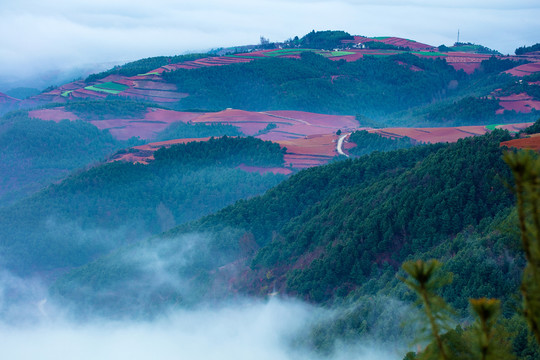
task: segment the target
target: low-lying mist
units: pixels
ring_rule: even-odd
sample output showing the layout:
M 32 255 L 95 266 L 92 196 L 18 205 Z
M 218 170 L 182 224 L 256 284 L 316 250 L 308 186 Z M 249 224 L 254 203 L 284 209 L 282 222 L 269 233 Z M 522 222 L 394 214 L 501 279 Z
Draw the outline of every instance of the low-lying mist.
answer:
M 38 277 L 26 278 L 14 275 L 5 270 L 0 271 L 0 351 L 3 359 L 128 359 L 132 360 L 143 359 L 337 359 L 401 359 L 408 349 L 399 325 L 408 311 L 408 306 L 395 300 L 375 297 L 331 308 L 312 305 L 296 299 L 274 296 L 266 298 L 250 299 L 237 294 L 186 303 L 175 300 L 189 298 L 189 293 L 197 292 L 200 281 L 193 276 L 201 268 L 210 273 L 227 259 L 218 259 L 215 241 L 209 234 L 185 234 L 162 242 L 155 239 L 131 246 L 118 255 L 108 257 L 97 267 L 84 267 L 62 281 L 63 289 L 72 291 L 76 296 L 63 297 L 60 291 L 51 291 Z M 215 278 L 207 289 L 216 292 Z M 236 235 L 231 229 L 231 239 Z
M 268 301 L 242 301 L 232 304 L 188 310 L 169 311 L 152 321 L 109 321 L 102 318 L 79 322 L 67 321 L 66 317 L 39 312 L 41 317 L 37 322 L 20 324 L 0 324 L 0 347 L 4 359 L 131 359 L 236 359 L 315 359 L 319 358 L 338 359 L 401 359 L 403 353 L 395 347 L 384 347 L 370 343 L 349 343 L 338 346 L 329 354 L 323 355 L 303 346 L 295 345 L 295 340 L 307 332 L 318 318 L 328 316 L 327 311 L 294 300 L 272 299 Z

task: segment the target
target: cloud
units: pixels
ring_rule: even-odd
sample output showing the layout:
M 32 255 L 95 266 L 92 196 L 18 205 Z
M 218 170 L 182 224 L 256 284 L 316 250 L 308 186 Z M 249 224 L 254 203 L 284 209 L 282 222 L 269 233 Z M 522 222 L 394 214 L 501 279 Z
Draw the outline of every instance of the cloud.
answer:
M 17 277 L 0 268 L 0 344 L 3 359 L 98 359 L 133 360 L 155 358 L 160 360 L 175 359 L 266 359 L 270 360 L 309 359 L 356 359 L 360 360 L 387 359 L 401 359 L 407 350 L 403 336 L 410 336 L 401 331 L 401 319 L 410 313 L 407 306 L 398 301 L 381 297 L 360 298 L 357 302 L 330 309 L 308 304 L 294 299 L 275 297 L 264 299 L 234 298 L 200 302 L 187 307 L 169 303 L 152 316 L 104 316 L 98 313 L 80 314 L 95 299 L 119 303 L 127 301 L 146 302 L 152 308 L 152 293 L 163 285 L 171 286 L 180 291 L 194 291 L 184 285 L 184 280 L 177 269 L 193 267 L 195 263 L 214 261 L 212 243 L 206 235 L 189 234 L 158 244 L 151 241 L 130 248 L 122 257 L 112 260 L 139 269 L 142 276 L 112 279 L 116 295 L 109 297 L 107 293 L 112 288 L 94 288 L 95 294 L 85 293 L 77 303 L 62 302 L 48 293 L 42 279 Z M 355 325 L 360 315 L 371 329 L 361 337 L 350 335 L 356 333 L 349 328 L 346 334 L 338 335 L 328 351 L 316 352 L 310 337 L 314 334 L 320 334 L 319 329 L 331 328 L 334 323 Z M 105 279 L 115 278 L 116 274 L 105 271 Z M 139 294 L 137 298 L 130 298 L 129 292 L 134 290 Z M 69 285 L 77 288 L 81 286 L 70 278 Z
M 462 0 L 451 2 L 417 0 L 404 2 L 395 0 L 375 1 L 317 1 L 295 0 L 228 1 L 206 0 L 197 2 L 161 0 L 148 1 L 73 1 L 61 0 L 51 1 L 21 0 L 14 2 L 1 2 L 0 13 L 3 19 L 0 30 L 4 35 L 0 41 L 0 79 L 33 76 L 51 69 L 63 70 L 78 66 L 108 62 L 122 63 L 144 57 L 175 54 L 243 44 L 257 43 L 261 34 L 275 41 L 303 35 L 311 30 L 340 29 L 357 35 L 381 36 L 385 35 L 400 36 L 435 45 L 451 44 L 455 41 L 457 30 L 461 29 L 463 41 L 478 42 L 510 54 L 516 47 L 537 42 L 537 35 L 540 31 L 540 6 L 536 0 L 511 1 L 468 1 Z
M 402 359 L 403 353 L 391 346 L 385 346 L 370 342 L 343 345 L 335 352 L 327 356 L 315 353 L 309 349 L 295 345 L 293 340 L 301 334 L 307 332 L 314 319 L 314 315 L 326 311 L 297 301 L 281 299 L 273 299 L 269 301 L 247 301 L 193 310 L 177 310 L 151 322 L 139 321 L 118 321 L 94 320 L 81 323 L 67 321 L 61 318 L 44 320 L 36 324 L 17 326 L 0 324 L 0 341 L 3 357 L 10 359 L 80 359 L 128 359 L 132 360 L 153 358 L 162 360 L 173 359 L 232 359 L 236 360 L 253 359 L 283 360 L 294 359 L 354 359 L 363 360 L 382 359 Z

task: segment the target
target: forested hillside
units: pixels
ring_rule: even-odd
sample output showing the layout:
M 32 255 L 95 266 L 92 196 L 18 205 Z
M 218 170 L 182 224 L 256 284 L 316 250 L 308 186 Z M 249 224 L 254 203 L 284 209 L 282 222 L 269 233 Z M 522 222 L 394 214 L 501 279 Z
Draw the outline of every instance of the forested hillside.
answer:
M 112 255 L 73 271 L 57 282 L 53 290 L 65 300 L 84 301 L 89 311 L 125 313 L 153 314 L 162 306 L 176 303 L 186 306 L 216 297 L 230 296 L 237 293 L 261 296 L 274 292 L 300 297 L 314 303 L 334 304 L 353 303 L 352 317 L 334 318 L 333 322 L 313 330 L 304 340 L 323 351 L 328 351 L 337 339 L 368 335 L 383 325 L 376 320 L 380 305 L 371 307 L 364 304 L 373 296 L 386 296 L 408 302 L 415 298 L 396 277 L 403 262 L 410 259 L 437 258 L 444 262 L 444 270 L 454 273 L 454 282 L 444 289 L 443 295 L 463 319 L 468 317 L 468 299 L 484 297 L 502 299 L 504 318 L 519 332 L 512 334 L 514 353 L 524 354 L 536 351 L 534 343 L 528 342 L 525 322 L 514 316 L 521 272 L 524 262 L 513 227 L 513 197 L 503 183 L 511 178 L 509 170 L 502 160 L 500 142 L 511 138 L 506 131 L 494 131 L 486 136 L 461 140 L 457 144 L 423 146 L 364 156 L 302 171 L 261 196 L 241 201 L 214 214 L 179 227 L 163 235 L 124 249 Z M 154 278 L 130 259 L 150 250 L 166 263 L 166 270 L 175 276 L 176 280 L 147 286 Z M 138 288 L 128 284 L 137 276 L 150 291 L 142 299 Z M 123 291 L 122 302 L 113 304 L 114 291 Z M 388 326 L 388 337 L 397 336 Z M 359 320 L 372 317 L 374 324 Z M 183 254 L 177 262 L 174 254 Z M 77 284 L 86 284 L 82 292 Z
M 236 64 L 220 67 L 211 67 L 196 69 L 181 69 L 162 74 L 164 79 L 177 85 L 179 89 L 191 95 L 180 101 L 178 106 L 183 109 L 198 108 L 220 109 L 229 107 L 247 110 L 280 110 L 291 109 L 333 114 L 354 114 L 359 113 L 380 115 L 426 103 L 441 95 L 450 81 L 463 78 L 465 74 L 458 73 L 443 60 L 421 59 L 412 55 L 399 55 L 379 58 L 375 57 L 365 57 L 362 61 L 350 62 L 336 62 L 310 52 L 302 52 L 299 59 L 284 59 L 278 58 L 262 59 L 245 64 Z M 399 62 L 419 67 L 423 71 L 413 71 Z
M 51 185 L 33 196 L 0 210 L 0 245 L 5 265 L 15 272 L 30 273 L 81 265 L 117 246 L 135 241 L 215 211 L 238 200 L 259 194 L 283 180 L 284 175 L 250 173 L 234 168 L 239 165 L 273 166 L 283 164 L 283 153 L 279 145 L 252 138 L 231 138 L 223 137 L 200 143 L 192 142 L 157 151 L 155 155 L 156 160 L 147 165 L 118 162 L 100 165 L 83 172 L 73 174 L 60 183 Z M 106 242 L 100 239 L 103 235 L 107 238 Z
M 318 302 L 325 301 L 360 290 L 375 274 L 394 273 L 408 256 L 427 252 L 445 244 L 466 229 L 470 232 L 487 231 L 493 218 L 505 217 L 512 204 L 512 196 L 504 187 L 503 180 L 508 178 L 509 172 L 501 159 L 500 142 L 511 138 L 506 132 L 497 131 L 479 138 L 461 140 L 457 144 L 424 146 L 384 153 L 377 153 L 354 160 L 345 160 L 321 167 L 304 170 L 260 197 L 242 201 L 217 213 L 169 232 L 164 239 L 192 232 L 216 233 L 215 241 L 220 242 L 220 233 L 235 229 L 244 235 L 255 251 L 248 272 L 235 286 L 243 291 L 259 293 L 274 288 Z M 234 254 L 240 251 L 238 239 L 232 243 L 217 245 Z M 269 278 L 260 275 L 269 271 L 274 275 Z
M 502 160 L 501 142 L 511 138 L 506 131 L 494 131 L 486 136 L 461 140 L 456 144 L 423 146 L 360 157 L 302 171 L 259 197 L 241 201 L 214 214 L 172 230 L 162 236 L 123 250 L 72 272 L 55 284 L 55 291 L 65 299 L 84 300 L 89 308 L 97 305 L 100 312 L 118 311 L 152 313 L 161 306 L 173 303 L 189 305 L 207 299 L 239 293 L 261 296 L 274 292 L 296 296 L 315 303 L 336 304 L 345 301 L 364 301 L 375 294 L 393 297 L 408 302 L 413 300 L 413 294 L 395 277 L 405 259 L 438 258 L 445 263 L 444 270 L 454 272 L 454 282 L 444 290 L 444 296 L 459 312 L 459 316 L 468 317 L 468 298 L 495 297 L 503 300 L 503 314 L 510 319 L 514 314 L 523 260 L 512 224 L 513 197 L 503 183 L 511 178 L 509 170 Z M 149 298 L 141 299 L 135 289 L 128 285 L 142 270 L 128 258 L 149 249 L 157 249 L 160 259 L 168 264 L 166 269 L 177 276 L 182 287 L 169 282 L 151 288 Z M 377 325 L 366 326 L 349 319 L 341 319 L 341 330 L 314 332 L 321 349 L 331 345 L 337 336 L 350 336 L 350 331 L 368 335 Z M 375 308 L 359 307 L 357 316 L 374 316 Z M 122 289 L 123 297 L 121 304 L 110 303 L 117 289 Z M 526 343 L 514 345 L 518 351 L 532 351 Z M 524 323 L 514 318 L 514 325 L 526 332 Z M 184 254 L 178 263 L 169 254 Z M 89 286 L 82 292 L 77 290 L 79 282 Z
M 101 160 L 121 148 L 128 146 L 133 143 L 117 141 L 108 132 L 98 130 L 95 126 L 83 121 L 73 121 L 66 120 L 56 123 L 52 121 L 45 121 L 29 118 L 27 112 L 15 112 L 6 115 L 0 119 L 0 172 L 2 176 L 0 180 L 0 199 L 3 206 L 46 185 L 51 181 L 67 175 L 70 171 Z
M 44 318 L 44 300 L 80 319 L 150 320 L 194 309 L 219 307 L 228 303 L 290 299 L 322 313 L 303 325 L 306 330 L 289 342 L 316 350 L 316 356 L 330 355 L 343 344 L 376 340 L 383 345 L 416 342 L 405 360 L 418 360 L 445 340 L 459 359 L 476 359 L 472 346 L 479 327 L 471 313 L 471 303 L 500 312 L 491 341 L 497 343 L 500 358 L 525 360 L 540 359 L 540 350 L 522 315 L 521 285 L 528 261 L 520 246 L 518 219 L 525 210 L 537 213 L 534 203 L 516 211 L 512 171 L 503 158 L 504 142 L 538 132 L 540 122 L 517 134 L 540 116 L 540 56 L 532 54 L 538 45 L 516 49 L 522 56 L 490 56 L 495 51 L 469 42 L 438 49 L 406 39 L 354 37 L 343 31 L 313 31 L 303 37 L 288 40 L 279 48 L 261 36 L 261 45 L 241 47 L 242 51 L 221 56 L 202 54 L 145 58 L 46 91 L 10 106 L 41 107 L 7 113 L 0 120 L 0 314 L 8 314 L 26 293 L 17 285 L 40 288 L 30 302 Z M 410 278 L 421 278 L 436 272 L 429 295 L 441 309 L 455 308 L 430 323 L 441 324 L 441 336 L 413 340 L 424 328 L 414 320 L 428 295 L 414 303 L 422 290 Z M 540 230 L 540 219 L 531 220 Z

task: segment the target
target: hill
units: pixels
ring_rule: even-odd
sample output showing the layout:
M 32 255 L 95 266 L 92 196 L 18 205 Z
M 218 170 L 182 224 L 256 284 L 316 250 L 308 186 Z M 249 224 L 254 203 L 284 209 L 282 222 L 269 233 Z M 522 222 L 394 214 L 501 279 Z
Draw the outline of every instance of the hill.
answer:
M 24 112 L 14 112 L 0 118 L 0 172 L 2 176 L 0 180 L 0 191 L 1 207 L 38 190 L 52 181 L 56 181 L 66 176 L 69 172 L 102 160 L 122 147 L 133 146 L 135 142 L 122 142 L 115 139 L 106 131 L 101 131 L 87 122 L 78 120 L 74 121 L 64 120 L 56 122 L 50 121 L 43 121 L 31 118 Z
M 507 323 L 519 330 L 508 337 L 517 355 L 535 351 L 520 335 L 525 325 L 511 316 L 519 286 L 523 260 L 514 233 L 500 230 L 512 222 L 513 198 L 502 183 L 511 175 L 502 160 L 500 142 L 511 139 L 506 131 L 497 130 L 487 135 L 460 140 L 456 143 L 421 146 L 409 149 L 371 155 L 304 170 L 259 197 L 239 202 L 214 214 L 176 228 L 160 236 L 127 247 L 67 274 L 54 285 L 53 290 L 67 304 L 84 302 L 84 312 L 119 317 L 134 313 L 144 317 L 159 313 L 164 308 L 190 306 L 206 301 L 249 295 L 264 296 L 286 295 L 329 306 L 349 306 L 347 315 L 334 317 L 314 327 L 303 339 L 324 353 L 331 351 L 336 342 L 366 336 L 383 326 L 389 339 L 396 339 L 388 319 L 378 318 L 380 307 L 368 305 L 385 296 L 410 303 L 413 294 L 396 278 L 401 263 L 408 259 L 436 257 L 444 261 L 446 270 L 454 273 L 454 281 L 442 294 L 466 319 L 469 298 L 496 297 L 502 300 Z M 137 260 L 149 253 L 158 258 L 171 279 L 164 279 Z M 360 320 L 370 318 L 369 325 Z
M 394 37 L 369 38 L 338 32 L 315 32 L 297 40 L 251 48 L 249 52 L 215 56 L 200 54 L 142 59 L 72 83 L 66 84 L 25 100 L 19 105 L 25 107 L 57 102 L 62 103 L 79 99 L 104 99 L 111 96 L 123 97 L 156 103 L 177 109 L 206 109 L 219 110 L 231 107 L 246 110 L 266 111 L 271 110 L 299 110 L 332 114 L 351 115 L 362 114 L 383 119 L 385 115 L 414 107 L 422 106 L 454 96 L 487 96 L 501 85 L 511 80 L 495 76 L 506 70 L 511 75 L 530 75 L 536 72 L 534 66 L 540 59 L 533 53 L 517 56 L 487 55 L 480 45 L 466 45 L 468 53 L 457 47 L 445 48 L 446 52 L 428 45 Z M 485 89 L 478 95 L 477 75 L 491 76 L 490 90 Z M 414 98 L 401 95 L 412 91 L 418 95 Z M 494 63 L 506 65 L 493 68 Z M 508 110 L 523 111 L 517 107 Z M 222 92 L 225 85 L 229 90 Z
M 414 314 L 414 294 L 396 277 L 404 274 L 399 266 L 407 260 L 436 258 L 444 262 L 443 271 L 454 273 L 454 282 L 439 293 L 456 309 L 457 322 L 444 336 L 471 336 L 469 298 L 499 298 L 502 302 L 501 328 L 508 330 L 503 337 L 520 359 L 534 358 L 538 352 L 523 320 L 517 316 L 520 279 L 525 263 L 515 232 L 514 198 L 504 185 L 511 173 L 500 157 L 508 146 L 535 148 L 538 137 L 518 134 L 540 116 L 539 56 L 533 51 L 505 57 L 473 43 L 444 48 L 395 37 L 366 38 L 341 31 L 314 32 L 280 43 L 224 50 L 222 56 L 203 54 L 146 58 L 53 88 L 21 101 L 4 96 L 4 112 L 12 106 L 27 109 L 5 114 L 0 120 L 0 170 L 4 175 L 0 190 L 0 258 L 6 278 L 41 279 L 49 289 L 46 298 L 61 308 L 72 309 L 76 317 L 134 318 L 151 319 L 178 309 L 209 306 L 241 298 L 271 299 L 277 296 L 297 299 L 328 310 L 297 341 L 328 355 L 338 344 L 374 333 L 390 342 L 400 342 L 417 330 L 398 331 L 392 304 Z M 3 287 L 6 295 L 2 314 L 23 295 Z M 525 132 L 537 132 L 538 122 Z
M 494 272 L 503 272 L 500 261 L 491 262 L 499 255 L 491 254 L 480 239 L 489 235 L 499 242 L 500 251 L 510 251 L 516 256 L 506 234 L 496 235 L 492 223 L 499 223 L 507 217 L 514 201 L 501 182 L 510 175 L 501 158 L 500 142 L 510 138 L 508 134 L 500 130 L 484 136 L 462 140 L 450 145 L 431 145 L 385 153 L 376 153 L 353 160 L 342 161 L 302 171 L 260 197 L 238 203 L 193 223 L 187 224 L 137 246 L 182 248 L 183 234 L 206 234 L 203 241 L 211 248 L 220 249 L 219 262 L 209 261 L 215 254 L 201 253 L 202 267 L 194 273 L 188 270 L 194 286 L 199 287 L 198 279 L 205 279 L 207 291 L 202 293 L 202 297 L 213 296 L 213 286 L 228 282 L 226 293 L 268 294 L 275 291 L 302 297 L 315 302 L 325 302 L 353 294 L 373 294 L 384 289 L 397 271 L 401 262 L 411 256 L 420 257 L 438 253 L 453 264 L 457 261 L 469 261 L 452 251 L 467 235 L 486 257 L 482 262 Z M 122 287 L 121 283 L 109 283 L 110 271 L 119 271 L 123 265 L 115 256 L 125 256 L 121 253 L 75 271 L 58 285 L 65 296 L 74 291 L 73 280 L 93 285 L 96 295 Z M 454 301 L 465 312 L 466 296 L 507 296 L 517 289 L 517 268 L 516 273 L 507 278 L 503 275 L 485 282 L 484 287 L 456 283 Z M 453 270 L 465 277 L 467 266 Z M 177 294 L 182 297 L 192 297 L 187 294 Z M 494 280 L 503 282 L 495 285 Z
M 67 178 L 9 206 L 0 208 L 0 253 L 3 259 L 3 266 L 12 271 L 24 275 L 63 271 L 74 266 L 79 266 L 122 245 L 140 240 L 184 222 L 193 220 L 215 211 L 240 199 L 248 198 L 261 193 L 283 180 L 284 174 L 262 174 L 242 170 L 239 166 L 254 167 L 265 167 L 280 166 L 283 162 L 283 152 L 277 144 L 252 138 L 237 138 L 221 137 L 202 142 L 191 142 L 157 150 L 154 155 L 155 160 L 147 165 L 117 162 L 95 166 L 87 170 L 73 173 Z

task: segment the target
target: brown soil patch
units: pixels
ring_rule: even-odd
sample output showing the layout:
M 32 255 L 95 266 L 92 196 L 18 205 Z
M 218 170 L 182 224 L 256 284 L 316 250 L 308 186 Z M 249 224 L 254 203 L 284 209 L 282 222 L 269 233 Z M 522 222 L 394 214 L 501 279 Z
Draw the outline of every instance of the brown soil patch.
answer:
M 467 63 L 465 62 L 448 62 L 448 64 L 452 66 L 456 71 L 463 70 L 466 74 L 471 74 L 476 70 L 480 68 L 480 63 L 476 62 Z
M 511 132 L 518 132 L 534 124 L 531 122 L 529 123 L 510 124 L 504 125 L 498 125 L 497 128 L 507 130 Z
M 501 143 L 501 146 L 505 146 L 510 148 L 525 149 L 529 149 L 537 151 L 540 151 L 540 134 L 534 134 L 529 137 L 525 138 L 512 140 L 504 142 Z
M 276 174 L 281 174 L 288 175 L 294 172 L 290 169 L 282 167 L 269 167 L 271 168 L 249 166 L 242 164 L 237 167 L 238 168 L 247 172 L 257 172 L 261 174 L 264 174 L 270 172 Z
M 328 128 L 336 129 L 350 129 L 355 128 L 359 126 L 358 122 L 354 116 L 344 115 L 333 115 L 321 114 L 299 111 L 269 111 L 266 113 L 287 118 L 297 120 L 301 120 L 306 122 L 312 125 L 324 126 Z
M 181 144 L 198 141 L 206 141 L 210 139 L 207 137 L 205 138 L 199 138 L 179 139 L 160 142 L 151 143 L 131 148 L 128 152 L 122 154 L 118 154 L 109 160 L 109 162 L 120 161 L 125 161 L 129 162 L 138 163 L 148 164 L 149 162 L 154 160 L 153 153 L 157 150 L 163 147 L 169 147 L 176 144 Z
M 498 109 L 496 113 L 499 114 L 503 113 L 505 110 L 526 113 L 530 113 L 533 109 L 540 110 L 540 101 L 534 100 L 533 101 L 532 97 L 525 93 L 518 94 L 513 94 L 509 96 L 499 97 L 499 104 L 503 109 Z
M 418 142 L 423 143 L 455 142 L 460 139 L 471 136 L 484 134 L 488 130 L 483 126 L 465 126 L 461 127 L 421 128 L 390 128 L 370 130 L 370 132 L 374 132 L 386 137 L 393 138 L 400 138 L 406 136 Z
M 72 121 L 80 119 L 74 113 L 66 111 L 64 107 L 57 107 L 59 108 L 45 109 L 35 110 L 29 111 L 29 117 L 43 120 L 48 121 L 53 121 L 58 122 L 62 120 L 67 119 Z
M 534 63 L 530 63 L 518 66 L 509 70 L 505 71 L 505 72 L 510 74 L 514 76 L 521 77 L 533 74 L 533 73 L 538 72 L 540 71 L 540 62 L 536 62 Z

